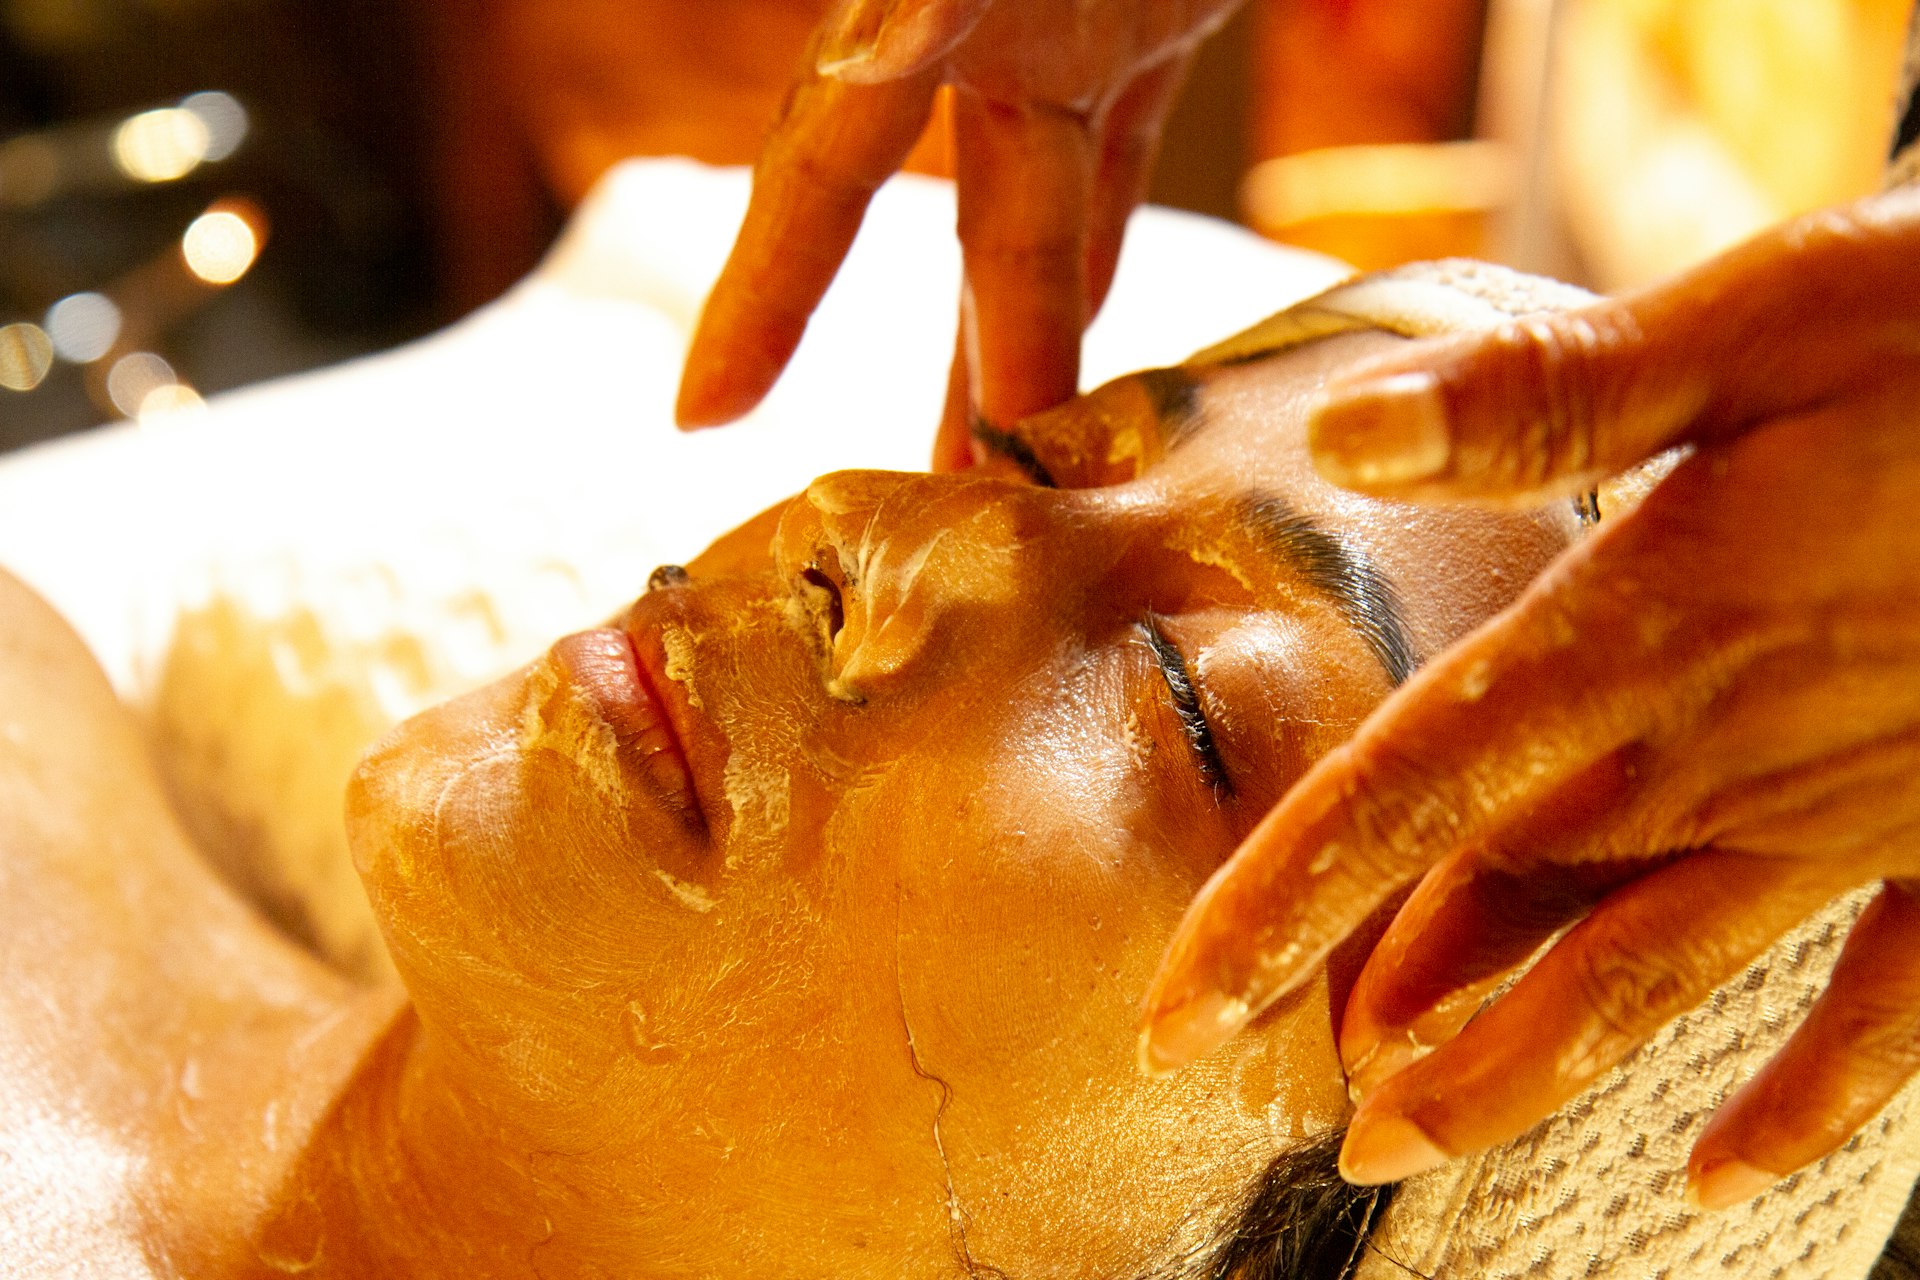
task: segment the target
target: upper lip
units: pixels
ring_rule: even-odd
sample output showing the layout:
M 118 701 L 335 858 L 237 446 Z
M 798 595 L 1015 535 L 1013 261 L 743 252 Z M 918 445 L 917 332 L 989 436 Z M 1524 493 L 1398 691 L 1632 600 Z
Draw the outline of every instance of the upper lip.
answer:
M 665 634 L 672 626 L 687 630 L 684 618 L 661 598 L 671 593 L 658 592 L 639 598 L 616 623 L 632 645 L 641 683 L 665 717 L 665 726 L 690 774 L 695 805 L 710 832 L 717 830 L 714 798 L 722 794 L 721 772 L 726 755 L 725 744 L 714 726 L 693 704 L 686 684 L 668 675 Z

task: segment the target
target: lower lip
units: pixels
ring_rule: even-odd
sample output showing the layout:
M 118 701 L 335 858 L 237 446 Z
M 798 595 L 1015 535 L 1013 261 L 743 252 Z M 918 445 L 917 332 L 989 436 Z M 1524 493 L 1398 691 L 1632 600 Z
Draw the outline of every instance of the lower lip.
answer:
M 633 642 L 624 631 L 614 628 L 599 628 L 567 636 L 554 644 L 549 654 L 572 685 L 614 733 L 623 760 L 636 769 L 649 790 L 668 807 L 698 822 L 701 818 L 689 764 L 660 697 L 653 691 L 639 664 Z

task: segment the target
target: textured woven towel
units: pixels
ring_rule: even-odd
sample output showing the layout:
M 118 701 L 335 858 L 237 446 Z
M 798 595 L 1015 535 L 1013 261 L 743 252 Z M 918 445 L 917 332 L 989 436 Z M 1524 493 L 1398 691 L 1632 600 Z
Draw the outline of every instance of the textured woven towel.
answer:
M 1520 1277 L 1644 1277 L 1671 1280 L 1738 1277 L 1742 1280 L 1859 1280 L 1869 1274 L 1920 1172 L 1920 1091 L 1910 1087 L 1840 1150 L 1746 1204 L 1714 1214 L 1690 1211 L 1682 1200 L 1686 1155 L 1714 1108 L 1779 1047 L 1823 988 L 1850 924 L 1869 898 L 1863 891 L 1838 902 L 1797 930 L 1693 1012 L 1684 1015 L 1562 1112 L 1506 1146 L 1407 1182 L 1373 1239 L 1375 1250 L 1360 1270 L 1361 1280 L 1400 1280 L 1408 1275 L 1504 1280 Z
M 1714 1109 L 1782 1044 L 1825 985 L 1851 923 L 1871 896 L 1865 891 L 1842 898 L 1779 943 L 1700 1007 L 1680 1018 L 1568 1107 L 1514 1142 L 1407 1182 L 1374 1235 L 1360 1279 L 1504 1280 L 1615 1277 L 1654 1280 L 1863 1280 L 1875 1265 L 1920 1173 L 1920 1082 L 1909 1088 L 1841 1149 L 1747 1204 L 1719 1213 L 1694 1213 L 1682 1199 L 1688 1151 Z M 1307 301 L 1200 358 L 1232 356 L 1234 343 L 1265 349 L 1364 326 L 1424 337 L 1483 328 L 1517 317 L 1591 300 L 1584 291 L 1477 263 L 1440 261 L 1367 277 Z

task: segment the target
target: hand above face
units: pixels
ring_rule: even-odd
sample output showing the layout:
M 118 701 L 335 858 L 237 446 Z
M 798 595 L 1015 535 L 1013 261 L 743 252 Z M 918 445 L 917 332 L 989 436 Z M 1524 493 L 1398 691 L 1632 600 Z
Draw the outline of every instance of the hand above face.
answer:
M 1429 664 L 1288 794 L 1195 900 L 1147 1001 L 1146 1061 L 1167 1070 L 1207 1052 L 1303 978 L 1398 891 L 1418 882 L 1363 970 L 1342 1015 L 1340 1052 L 1360 1102 L 1342 1162 L 1354 1181 L 1393 1181 L 1527 1131 L 1839 892 L 1880 882 L 1825 991 L 1784 1049 L 1718 1112 L 1690 1157 L 1689 1193 L 1706 1206 L 1730 1205 L 1840 1145 L 1920 1069 L 1920 523 L 1920 191 L 1904 190 L 1799 220 L 1641 295 L 1424 346 L 1335 379 L 1317 410 L 1312 447 L 1324 476 L 1373 495 L 1417 501 L 1515 502 L 1577 492 L 1682 443 L 1693 451 L 1642 503 L 1566 554 L 1519 602 Z M 1473 1016 L 1500 980 L 1568 924 L 1574 926 L 1498 1001 Z
M 969 412 L 999 427 L 1069 398 L 1077 390 L 1080 338 L 1111 282 L 1127 217 L 1144 194 L 1164 121 L 1197 44 L 1230 14 L 1238 0 L 846 0 L 816 33 L 807 63 L 757 163 L 752 199 L 732 254 L 707 304 L 689 352 L 676 412 L 685 426 L 712 425 L 738 418 L 761 400 L 785 366 L 849 247 L 874 190 L 899 168 L 931 115 L 936 89 L 953 85 L 959 226 L 965 266 L 961 328 L 948 409 L 936 446 L 935 467 L 949 469 L 970 464 Z

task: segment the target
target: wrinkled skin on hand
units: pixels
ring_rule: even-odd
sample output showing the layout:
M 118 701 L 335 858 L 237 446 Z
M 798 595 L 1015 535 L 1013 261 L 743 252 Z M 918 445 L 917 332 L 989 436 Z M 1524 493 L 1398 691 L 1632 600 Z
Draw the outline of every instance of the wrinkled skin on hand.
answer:
M 1644 502 L 1568 553 L 1511 608 L 1432 663 L 1289 793 L 1202 893 L 1177 934 L 1148 1003 L 1145 1054 L 1163 1068 L 1200 1056 L 1294 983 L 1393 895 L 1417 885 L 1369 961 L 1344 1012 L 1340 1051 L 1362 1102 L 1348 1135 L 1343 1168 L 1357 1181 L 1393 1180 L 1525 1132 L 1837 893 L 1880 883 L 1825 992 L 1782 1052 L 1722 1108 L 1691 1156 L 1689 1195 L 1706 1206 L 1735 1203 L 1832 1149 L 1874 1115 L 1920 1066 L 1920 523 L 1920 193 L 1907 190 L 1802 219 L 1641 295 L 1404 352 L 1336 380 L 1317 407 L 1312 442 L 1323 475 L 1381 497 L 1494 505 L 1577 491 L 1677 444 L 1692 450 Z M 1500 979 L 1566 925 L 1573 926 L 1505 996 L 1476 1014 Z
M 947 412 L 936 447 L 935 468 L 966 467 L 973 459 L 968 434 L 970 414 L 1001 427 L 1070 398 L 1077 389 L 1080 339 L 1111 282 L 1127 217 L 1144 195 L 1164 122 L 1198 43 L 1230 15 L 1238 0 L 852 0 L 827 19 L 756 167 L 752 201 L 727 266 L 709 299 L 689 353 L 677 407 L 683 425 L 712 425 L 736 418 L 756 405 L 776 380 L 852 242 L 872 193 L 900 167 L 932 112 L 936 89 L 952 85 L 960 235 L 965 266 L 960 331 Z

